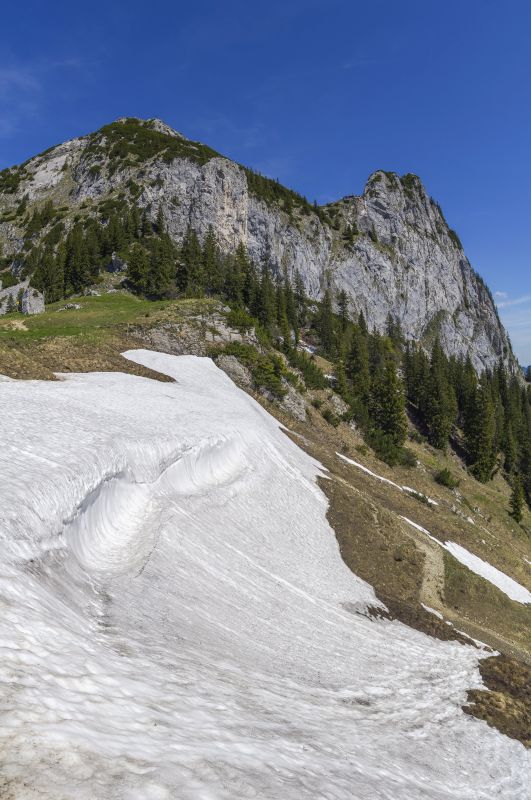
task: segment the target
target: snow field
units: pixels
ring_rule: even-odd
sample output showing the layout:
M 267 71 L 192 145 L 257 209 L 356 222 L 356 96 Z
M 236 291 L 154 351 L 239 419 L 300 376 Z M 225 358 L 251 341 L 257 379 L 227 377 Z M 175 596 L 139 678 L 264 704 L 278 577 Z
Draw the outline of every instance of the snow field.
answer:
M 14 800 L 38 797 L 48 800 L 236 800 L 243 797 L 276 800 L 390 800 L 527 798 L 531 773 L 528 755 L 523 746 L 461 712 L 467 689 L 481 686 L 474 648 L 433 640 L 396 622 L 371 619 L 364 610 L 377 602 L 372 589 L 344 566 L 326 516 L 327 500 L 315 482 L 321 466 L 292 443 L 272 418 L 207 359 L 134 351 L 125 356 L 176 378 L 173 384 L 113 373 L 65 376 L 60 382 L 1 382 L 0 627 L 0 784 Z

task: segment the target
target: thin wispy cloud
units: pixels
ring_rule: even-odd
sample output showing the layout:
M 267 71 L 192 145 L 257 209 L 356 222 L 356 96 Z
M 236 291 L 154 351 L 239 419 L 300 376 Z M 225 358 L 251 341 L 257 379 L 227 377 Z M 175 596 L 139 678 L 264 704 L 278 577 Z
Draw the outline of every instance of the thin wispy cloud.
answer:
M 74 72 L 79 72 L 85 68 L 83 61 L 78 57 L 61 58 L 41 60 L 22 64 L 14 60 L 0 63 L 0 138 L 6 139 L 15 135 L 21 128 L 39 117 L 53 93 L 49 91 L 52 80 L 56 83 L 58 75 Z
M 526 294 L 515 297 L 511 297 L 507 292 L 499 291 L 494 293 L 503 323 L 509 333 L 515 353 L 521 363 L 525 365 L 531 364 L 531 294 Z
M 36 113 L 39 106 L 39 97 L 41 90 L 41 86 L 37 71 L 28 66 L 11 65 L 0 65 L 0 137 L 6 138 L 14 134 L 22 122 L 29 119 Z
M 500 302 L 497 302 L 498 308 L 503 308 L 518 305 L 522 305 L 527 303 L 531 303 L 531 294 L 527 294 L 517 298 L 512 299 L 504 299 Z M 507 298 L 507 293 L 496 293 L 496 296 L 503 295 Z

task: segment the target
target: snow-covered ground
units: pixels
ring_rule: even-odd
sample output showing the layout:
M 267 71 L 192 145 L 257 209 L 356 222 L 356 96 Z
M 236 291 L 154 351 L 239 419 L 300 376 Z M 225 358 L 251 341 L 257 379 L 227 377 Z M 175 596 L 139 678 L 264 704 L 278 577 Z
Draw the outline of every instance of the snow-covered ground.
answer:
M 372 589 L 346 569 L 326 518 L 327 500 L 315 482 L 320 466 L 292 443 L 273 419 L 208 360 L 135 351 L 127 357 L 176 377 L 174 384 L 114 373 L 69 376 L 60 382 L 0 382 L 0 607 L 0 796 L 12 799 L 77 800 L 321 800 L 446 800 L 527 800 L 531 776 L 529 757 L 523 746 L 460 711 L 468 688 L 481 686 L 475 648 L 431 639 L 396 622 L 368 618 L 363 609 L 376 602 Z

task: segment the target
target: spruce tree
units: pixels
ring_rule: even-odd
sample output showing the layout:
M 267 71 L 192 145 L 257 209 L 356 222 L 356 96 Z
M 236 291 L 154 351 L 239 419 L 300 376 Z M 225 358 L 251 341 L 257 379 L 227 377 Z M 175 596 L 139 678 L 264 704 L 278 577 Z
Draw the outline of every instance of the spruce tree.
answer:
M 495 429 L 495 418 L 491 395 L 487 380 L 484 376 L 476 391 L 467 422 L 466 431 L 466 445 L 472 464 L 472 473 L 481 482 L 487 482 L 491 477 L 496 459 L 496 453 L 494 449 Z
M 370 396 L 370 407 L 371 421 L 374 427 L 389 436 L 397 448 L 404 444 L 407 433 L 407 420 L 405 412 L 405 400 L 402 383 L 398 377 L 395 366 L 389 359 L 384 368 L 377 371 L 373 378 Z
M 354 395 L 361 399 L 364 403 L 368 403 L 370 386 L 369 357 L 366 337 L 364 336 L 360 327 L 357 325 L 353 327 L 350 348 L 347 355 L 345 366 L 346 375 L 352 385 L 352 391 Z
M 299 271 L 297 270 L 295 274 L 294 297 L 297 319 L 297 328 L 299 329 L 305 326 L 307 321 L 307 310 L 308 302 L 303 281 Z
M 223 288 L 223 280 L 222 261 L 220 252 L 212 226 L 210 226 L 204 240 L 202 250 L 202 259 L 205 277 L 205 287 L 210 294 L 221 295 Z
M 341 334 L 346 331 L 349 321 L 349 315 L 348 304 L 349 306 L 348 296 L 345 290 L 342 289 L 338 292 L 337 299 L 338 314 Z
M 322 349 L 327 356 L 333 356 L 335 349 L 335 342 L 334 319 L 332 305 L 331 291 L 328 287 L 324 292 L 316 320 L 316 326 L 320 339 Z
M 138 243 L 134 243 L 129 250 L 127 259 L 128 265 L 128 273 L 129 279 L 135 290 L 142 293 L 147 291 L 148 287 L 148 277 L 150 266 L 148 254 L 143 246 Z
M 436 340 L 433 347 L 427 386 L 423 398 L 422 409 L 428 430 L 428 438 L 433 446 L 443 450 L 446 448 L 451 430 L 457 414 L 457 404 L 453 387 L 449 384 L 447 362 L 439 341 Z
M 161 239 L 157 239 L 152 253 L 149 270 L 147 278 L 147 293 L 154 298 L 161 298 L 167 296 L 174 281 L 175 275 L 175 265 L 172 246 L 168 236 L 164 235 Z
M 515 475 L 512 484 L 512 491 L 510 501 L 511 516 L 519 523 L 521 522 L 523 515 L 524 492 L 520 476 Z
M 258 298 L 257 303 L 258 317 L 260 322 L 264 328 L 269 330 L 275 319 L 275 292 L 270 269 L 268 263 L 264 260 L 262 267 Z

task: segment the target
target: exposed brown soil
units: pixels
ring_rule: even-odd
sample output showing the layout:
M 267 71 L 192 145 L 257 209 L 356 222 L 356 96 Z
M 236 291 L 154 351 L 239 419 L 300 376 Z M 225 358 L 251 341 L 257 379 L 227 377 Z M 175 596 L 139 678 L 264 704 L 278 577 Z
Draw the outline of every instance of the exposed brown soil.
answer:
M 482 678 L 489 691 L 475 689 L 468 692 L 467 698 L 468 704 L 463 707 L 464 712 L 483 720 L 503 733 L 523 743 L 527 748 L 531 748 L 531 668 L 527 665 L 503 655 L 481 660 L 479 667 Z
M 117 335 L 110 337 L 84 340 L 83 337 L 56 337 L 20 343 L 0 343 L 0 374 L 19 379 L 55 380 L 55 373 L 117 371 L 151 378 L 169 383 L 172 379 L 167 376 L 123 358 L 121 352 L 128 349 L 146 346 L 140 339 Z

